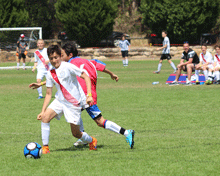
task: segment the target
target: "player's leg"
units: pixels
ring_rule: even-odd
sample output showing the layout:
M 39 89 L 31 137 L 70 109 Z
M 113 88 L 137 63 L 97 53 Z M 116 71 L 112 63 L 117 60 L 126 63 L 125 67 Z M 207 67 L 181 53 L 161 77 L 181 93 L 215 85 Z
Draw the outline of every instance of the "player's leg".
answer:
M 159 62 L 157 71 L 155 71 L 152 73 L 159 74 L 160 73 L 162 65 L 163 59 L 165 59 L 164 54 L 162 54 L 160 59 Z
M 203 71 L 205 78 L 206 82 L 208 79 L 208 72 L 207 67 L 203 66 Z
M 194 64 L 187 64 L 186 68 L 187 66 L 187 71 L 188 79 L 186 81 L 186 85 L 192 85 L 191 82 L 192 71 L 193 71 L 195 67 Z
M 196 80 L 196 84 L 199 84 L 199 70 L 202 70 L 202 66 L 200 64 L 196 64 L 198 65 L 195 65 L 195 74 Z
M 181 74 L 182 69 L 183 70 L 186 71 L 186 69 L 187 71 L 186 66 L 180 66 L 182 67 L 177 66 L 176 78 L 175 79 L 171 84 L 170 82 L 170 86 L 176 85 L 180 85 L 178 83 L 179 78 Z
M 25 67 L 25 65 L 26 55 L 22 54 L 23 62 L 23 70 L 27 69 Z
M 215 70 L 214 68 L 216 79 L 217 77 L 217 84 L 220 84 L 220 74 L 219 76 L 220 72 L 219 74 L 220 67 L 218 66 L 216 66 Z
M 42 81 L 44 77 L 46 77 L 47 72 L 39 70 L 37 70 L 37 83 L 41 83 L 41 81 Z M 39 93 L 38 99 L 42 99 L 43 98 L 42 91 L 42 86 L 38 88 L 37 87 L 38 95 Z
M 42 86 L 38 88 L 37 89 L 39 95 L 38 99 L 42 99 L 43 98 L 42 91 Z M 41 79 L 37 79 L 37 83 L 41 83 Z
M 21 54 L 19 54 L 17 64 L 17 70 L 19 70 L 20 62 L 21 58 Z
M 46 112 L 42 115 L 41 130 L 42 139 L 43 147 L 43 154 L 45 154 L 50 153 L 49 148 L 49 143 L 50 127 L 50 122 L 57 114 L 53 109 L 47 108 Z
M 174 73 L 176 73 L 176 69 L 177 71 L 175 64 L 171 61 L 171 57 L 170 54 L 167 54 L 167 60 L 171 66 L 174 70 Z
M 128 51 L 125 51 L 125 66 L 128 66 Z
M 122 61 L 124 68 L 126 64 L 125 57 L 125 51 L 121 51 L 122 57 Z

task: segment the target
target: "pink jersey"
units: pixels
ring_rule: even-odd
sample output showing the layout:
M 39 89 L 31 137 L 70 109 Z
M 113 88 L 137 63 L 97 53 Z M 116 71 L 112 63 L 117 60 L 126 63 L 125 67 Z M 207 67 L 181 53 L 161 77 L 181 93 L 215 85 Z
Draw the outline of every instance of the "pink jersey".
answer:
M 88 61 L 88 60 L 77 57 L 72 57 L 68 62 L 73 64 L 79 68 L 83 69 L 84 72 L 90 77 L 91 81 L 91 85 L 92 95 L 94 102 L 94 104 L 97 104 L 97 95 L 96 91 L 97 77 L 97 69 L 98 71 L 102 71 L 104 70 L 106 65 L 100 61 L 95 59 Z M 87 95 L 87 89 L 85 81 L 81 78 L 77 76 L 77 79 L 83 90 L 86 95 Z

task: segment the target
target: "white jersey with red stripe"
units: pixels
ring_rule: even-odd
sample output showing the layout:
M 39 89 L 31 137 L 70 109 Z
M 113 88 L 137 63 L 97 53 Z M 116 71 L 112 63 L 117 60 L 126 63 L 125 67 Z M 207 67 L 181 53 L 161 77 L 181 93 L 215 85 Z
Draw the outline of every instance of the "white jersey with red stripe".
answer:
M 47 71 L 43 63 L 39 57 L 38 57 L 36 53 L 34 53 L 35 61 L 36 63 L 37 61 L 37 69 L 41 71 Z M 47 53 L 47 48 L 43 48 L 42 50 L 37 50 L 35 51 L 39 51 L 41 55 L 42 55 L 46 62 L 47 61 L 49 60 Z M 52 66 L 52 65 L 49 63 L 48 65 L 51 70 Z
M 215 62 L 217 66 L 220 66 L 220 55 L 217 55 L 217 53 L 214 57 L 214 64 Z
M 83 71 L 75 66 L 75 65 L 65 62 L 61 62 L 61 66 L 60 64 L 59 68 L 55 69 L 56 75 L 57 76 L 60 83 L 71 95 L 75 100 L 79 102 L 81 106 L 86 104 L 86 98 L 85 94 L 82 89 L 78 81 L 76 76 L 78 76 L 80 77 Z M 54 83 L 56 85 L 57 91 L 56 96 L 55 94 L 56 99 L 62 102 L 70 104 L 64 97 L 63 92 L 62 92 L 59 84 L 54 80 L 52 74 L 51 76 L 51 72 L 48 72 L 46 79 L 46 87 L 53 87 Z
M 200 53 L 200 62 L 204 63 L 203 64 L 207 63 L 212 64 L 213 62 L 213 58 L 210 52 L 206 51 L 206 54 Z

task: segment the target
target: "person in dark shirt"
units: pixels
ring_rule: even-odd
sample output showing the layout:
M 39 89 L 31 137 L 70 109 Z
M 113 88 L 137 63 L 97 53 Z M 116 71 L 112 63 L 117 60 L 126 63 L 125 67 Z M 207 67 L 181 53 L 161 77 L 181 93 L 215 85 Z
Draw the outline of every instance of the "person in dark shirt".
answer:
M 192 85 L 191 82 L 191 77 L 192 73 L 195 69 L 195 65 L 199 63 L 199 58 L 196 52 L 190 48 L 189 47 L 189 43 L 187 42 L 185 42 L 183 46 L 184 52 L 182 54 L 181 60 L 179 65 L 177 67 L 178 69 L 176 75 L 176 79 L 169 85 L 178 85 L 178 80 L 181 74 L 181 72 L 182 70 L 188 73 L 188 79 L 186 81 L 186 85 Z
M 17 56 L 18 54 L 17 70 L 19 70 L 19 67 L 21 58 L 23 58 L 23 68 L 25 71 L 25 62 L 27 51 L 27 44 L 24 40 L 24 36 L 25 38 L 24 34 L 22 34 L 20 36 L 21 38 L 22 39 L 17 42 L 17 54 L 18 52 Z

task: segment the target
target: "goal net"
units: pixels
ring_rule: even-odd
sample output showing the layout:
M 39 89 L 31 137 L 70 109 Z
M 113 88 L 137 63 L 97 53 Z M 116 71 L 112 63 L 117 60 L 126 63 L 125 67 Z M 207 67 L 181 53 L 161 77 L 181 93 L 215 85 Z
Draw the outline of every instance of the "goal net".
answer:
M 26 57 L 26 63 L 27 67 L 25 68 L 31 68 L 29 65 L 29 63 L 33 61 L 34 53 L 37 47 L 37 41 L 38 39 L 42 39 L 42 27 L 21 27 L 17 28 L 0 28 L 0 63 L 4 62 L 4 67 L 1 66 L 2 64 L 0 66 L 0 69 L 11 69 L 15 68 L 15 66 L 11 67 L 12 66 L 5 67 L 6 64 L 10 62 L 16 62 L 17 58 L 16 54 L 17 42 L 21 39 L 20 35 L 23 34 L 24 34 L 24 41 L 27 43 L 28 47 L 27 46 L 28 53 Z M 8 64 L 11 65 L 13 64 Z

